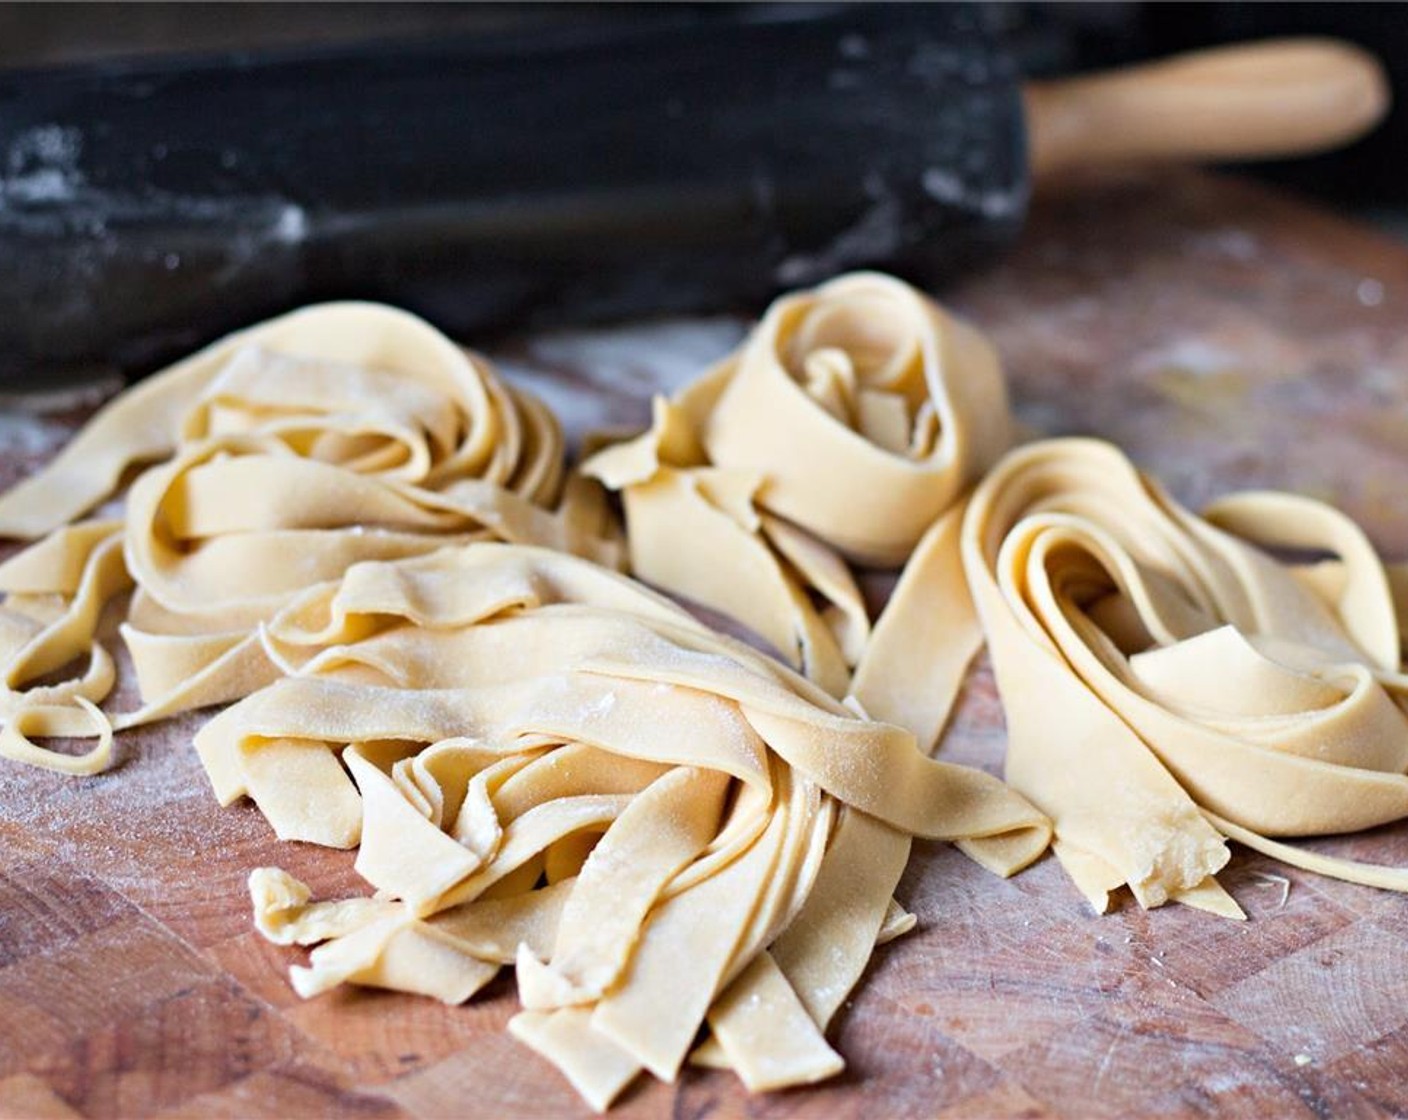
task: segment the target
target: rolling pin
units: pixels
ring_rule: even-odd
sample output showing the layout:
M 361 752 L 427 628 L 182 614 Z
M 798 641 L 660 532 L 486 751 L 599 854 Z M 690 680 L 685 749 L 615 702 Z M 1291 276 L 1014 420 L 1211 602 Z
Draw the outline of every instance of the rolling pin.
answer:
M 525 324 L 754 306 L 775 292 L 857 267 L 882 267 L 929 286 L 993 259 L 1021 228 L 1030 192 L 1075 167 L 1166 160 L 1238 160 L 1318 151 L 1356 138 L 1384 114 L 1387 87 L 1373 57 L 1331 40 L 1281 41 L 1201 52 L 1123 71 L 1024 85 L 980 10 L 958 4 L 823 10 L 768 7 L 728 22 L 542 31 L 494 38 L 92 64 L 72 69 L 0 73 L 0 390 L 55 387 L 100 371 L 141 372 L 232 329 L 304 301 L 354 297 L 394 301 L 466 339 Z

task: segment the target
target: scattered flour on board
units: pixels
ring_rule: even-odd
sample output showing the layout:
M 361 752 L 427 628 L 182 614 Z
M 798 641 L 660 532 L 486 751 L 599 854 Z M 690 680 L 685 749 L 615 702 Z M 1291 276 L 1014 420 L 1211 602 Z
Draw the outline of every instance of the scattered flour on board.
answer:
M 0 412 L 0 455 L 13 455 L 26 458 L 52 455 L 71 438 L 72 429 L 66 425 L 44 421 L 35 416 L 7 411 Z
M 1213 1071 L 1203 1076 L 1199 1082 L 1200 1088 L 1211 1094 L 1231 1093 L 1256 1085 L 1257 1079 L 1252 1069 L 1233 1069 Z
M 1198 377 L 1211 377 L 1237 367 L 1240 363 L 1239 354 L 1196 337 L 1177 341 L 1168 346 L 1143 352 L 1134 359 L 1133 365 L 1136 372 L 1145 373 L 1173 369 L 1180 370 Z
M 671 392 L 687 383 L 734 348 L 746 334 L 747 324 L 735 317 L 718 316 L 703 318 L 675 318 L 620 327 L 555 332 L 535 337 L 529 345 L 530 362 L 590 371 L 592 379 L 614 384 L 624 377 L 632 381 L 648 381 L 660 392 Z
M 1384 301 L 1385 291 L 1383 283 L 1373 278 L 1365 278 L 1359 282 L 1356 288 L 1356 298 L 1361 305 L 1372 308 L 1380 306 Z
M 1216 257 L 1241 262 L 1252 262 L 1260 256 L 1262 251 L 1260 242 L 1253 233 L 1233 227 L 1226 227 L 1189 235 L 1184 242 L 1186 250 L 1192 254 Z
M 688 384 L 733 350 L 746 334 L 747 322 L 731 317 L 670 319 L 629 326 L 555 332 L 534 337 L 522 353 L 489 355 L 507 380 L 533 393 L 557 414 L 569 444 L 575 447 L 589 432 L 618 429 L 624 424 L 643 426 L 649 419 L 648 399 L 652 393 L 670 394 Z

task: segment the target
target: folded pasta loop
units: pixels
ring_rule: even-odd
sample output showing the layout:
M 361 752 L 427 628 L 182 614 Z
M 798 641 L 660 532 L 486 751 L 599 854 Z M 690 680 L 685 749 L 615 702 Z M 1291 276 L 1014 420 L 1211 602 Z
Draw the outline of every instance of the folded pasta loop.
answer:
M 915 593 L 956 586 L 961 564 L 988 644 L 1008 726 L 1007 778 L 1054 820 L 1057 855 L 1098 911 L 1107 908 L 1109 891 L 1126 884 L 1146 907 L 1177 900 L 1238 918 L 1242 913 L 1213 877 L 1228 860 L 1227 837 L 1300 867 L 1393 889 L 1408 890 L 1408 871 L 1335 860 L 1271 840 L 1358 831 L 1408 816 L 1408 693 L 1392 588 L 1394 580 L 1356 524 L 1322 503 L 1290 494 L 1250 493 L 1224 498 L 1199 517 L 1179 505 L 1112 446 L 1089 439 L 1040 442 L 1010 453 L 977 488 L 960 522 L 941 523 L 921 547 L 880 624 L 929 649 L 930 688 L 916 688 L 924 672 L 915 668 L 870 703 L 871 712 L 931 731 L 942 724 L 976 643 L 973 627 L 924 628 Z M 1330 556 L 1310 568 L 1279 559 L 1269 548 Z M 884 673 L 879 664 L 861 667 L 866 680 Z

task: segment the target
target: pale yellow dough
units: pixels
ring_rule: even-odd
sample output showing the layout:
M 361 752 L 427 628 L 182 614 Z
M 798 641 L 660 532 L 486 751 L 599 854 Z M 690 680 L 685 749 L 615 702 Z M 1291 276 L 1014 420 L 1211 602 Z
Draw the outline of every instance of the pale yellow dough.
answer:
M 1408 686 L 1392 587 L 1403 575 L 1385 567 L 1358 526 L 1323 503 L 1285 493 L 1245 493 L 1218 500 L 1200 517 L 1186 511 L 1109 444 L 1068 438 L 1014 450 L 981 484 L 964 511 L 939 522 L 920 545 L 882 619 L 856 680 L 870 688 L 868 711 L 933 737 L 947 715 L 968 661 L 986 635 L 1008 725 L 1007 779 L 1054 820 L 1057 856 L 1098 911 L 1107 909 L 1109 892 L 1126 884 L 1145 907 L 1176 900 L 1234 917 L 1243 915 L 1214 877 L 1228 860 L 1227 837 L 1307 870 L 1392 889 L 1408 890 L 1408 871 L 1328 858 L 1270 839 L 1352 832 L 1408 816 Z M 1278 562 L 1265 548 L 1327 554 L 1334 559 L 1305 568 Z M 956 594 L 965 572 L 977 612 Z
M 890 899 L 914 835 L 991 845 L 993 869 L 1009 874 L 1039 855 L 1050 840 L 1047 820 L 993 777 L 926 758 L 911 732 L 864 718 L 809 681 L 739 642 L 713 633 L 682 610 L 623 576 L 562 553 L 484 542 L 406 560 L 359 563 L 337 587 L 319 587 L 293 600 L 264 630 L 269 653 L 291 674 L 228 708 L 198 732 L 197 748 L 225 798 L 255 792 L 251 764 L 273 749 L 299 796 L 259 802 L 282 835 L 304 834 L 350 796 L 361 801 L 359 870 L 378 891 L 377 900 L 309 903 L 306 887 L 267 869 L 251 879 L 258 927 L 279 943 L 323 941 L 294 982 L 307 995 L 345 981 L 417 992 L 459 1003 L 512 961 L 525 1011 L 511 1022 L 512 1033 L 556 1064 L 593 1106 L 602 1109 L 641 1070 L 673 1080 L 705 1022 L 712 1033 L 696 1060 L 733 1068 L 753 1090 L 809 1083 L 843 1068 L 822 1034 L 878 943 L 913 923 Z M 316 762 L 340 754 L 350 773 Z
M 741 621 L 833 695 L 843 695 L 870 633 L 866 608 L 846 560 L 885 566 L 900 566 L 923 534 L 1009 446 L 1011 434 L 1004 382 L 995 352 L 983 336 L 895 277 L 859 272 L 775 301 L 740 349 L 671 400 L 656 399 L 653 424 L 645 435 L 597 453 L 583 469 L 623 495 L 632 571 L 642 579 Z
M 708 424 L 676 424 L 690 407 L 662 402 L 654 434 L 599 458 L 598 474 L 662 449 L 689 468 L 636 481 L 678 493 L 658 508 L 659 553 L 720 574 L 735 611 L 776 640 L 793 625 L 812 680 L 701 624 L 680 608 L 613 570 L 619 546 L 600 487 L 565 471 L 553 418 L 419 319 L 361 303 L 311 308 L 231 337 L 119 397 L 44 471 L 0 499 L 0 533 L 46 537 L 0 567 L 0 662 L 5 669 L 0 753 L 75 774 L 102 770 L 112 754 L 112 731 L 191 708 L 235 701 L 198 732 L 195 745 L 221 803 L 251 797 L 279 837 L 350 849 L 375 897 L 315 902 L 304 884 L 266 867 L 249 879 L 257 928 L 274 943 L 317 946 L 290 980 L 306 998 L 347 982 L 464 1001 L 512 963 L 524 1009 L 509 1029 L 559 1067 L 592 1106 L 603 1109 L 641 1070 L 672 1080 L 685 1060 L 734 1070 L 753 1091 L 812 1083 L 843 1068 L 824 1032 L 877 946 L 915 923 L 892 898 L 914 835 L 956 841 L 992 870 L 1008 875 L 1039 856 L 1051 839 L 1047 818 L 992 776 L 930 759 L 911 732 L 865 714 L 885 693 L 863 680 L 841 701 L 869 626 L 847 564 L 822 538 L 868 560 L 896 561 L 1007 438 L 1000 376 L 985 343 L 895 280 L 859 276 L 775 307 L 746 352 L 684 396 L 711 395 Z M 112 718 L 95 707 L 115 685 L 114 663 L 96 636 L 104 606 L 131 589 L 123 633 L 144 703 Z M 799 426 L 797 450 L 842 457 L 842 475 L 818 491 L 806 462 L 749 451 L 760 406 Z M 42 750 L 31 736 L 96 737 L 83 757 Z M 766 364 L 770 347 L 810 378 L 806 393 Z M 126 486 L 117 515 L 67 525 Z M 638 562 L 652 521 L 636 517 Z
M 337 580 L 357 561 L 420 555 L 452 543 L 489 538 L 553 546 L 615 564 L 619 548 L 603 497 L 592 482 L 565 478 L 562 441 L 556 421 L 538 401 L 502 383 L 484 358 L 464 352 L 423 321 L 405 312 L 375 304 L 347 303 L 311 307 L 232 335 L 120 395 L 91 421 L 51 464 L 0 498 L 0 535 L 45 538 L 0 566 L 1 754 L 76 774 L 101 771 L 111 756 L 108 720 L 94 709 L 115 683 L 112 660 L 94 636 L 108 600 L 135 586 L 122 632 L 135 666 L 143 706 L 114 720 L 118 728 L 241 697 L 281 675 L 259 641 L 259 627 L 304 589 Z M 42 750 L 29 736 L 98 736 L 98 746 L 82 757 Z M 121 516 L 66 525 L 121 489 L 132 471 L 145 467 L 130 484 Z M 79 674 L 52 684 L 53 676 L 85 662 Z

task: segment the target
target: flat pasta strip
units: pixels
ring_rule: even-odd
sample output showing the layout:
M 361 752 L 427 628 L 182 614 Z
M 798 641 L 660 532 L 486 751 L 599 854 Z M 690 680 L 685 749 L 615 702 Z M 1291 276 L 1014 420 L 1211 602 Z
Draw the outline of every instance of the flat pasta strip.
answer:
M 710 1027 L 725 1056 L 749 1089 L 756 1092 L 818 1082 L 839 1073 L 844 1067 L 844 1061 L 824 1040 L 822 1032 L 770 955 L 765 952 L 757 956 L 717 1000 L 709 1015 Z
M 622 495 L 632 571 L 643 579 L 740 621 L 833 695 L 843 695 L 870 633 L 865 605 L 846 561 L 892 566 L 902 564 L 931 523 L 950 509 L 1011 443 L 1005 384 L 995 352 L 981 334 L 949 315 L 920 292 L 893 277 L 860 272 L 775 301 L 740 349 L 671 400 L 657 399 L 649 432 L 595 454 L 582 469 Z
M 629 1053 L 592 1028 L 590 1009 L 570 1007 L 550 1012 L 523 1011 L 510 1020 L 508 1028 L 512 1035 L 554 1064 L 589 1105 L 598 1112 L 605 1111 L 616 1097 L 638 1076 L 641 1067 Z
M 925 619 L 919 596 L 953 615 L 964 572 L 988 644 L 1008 725 L 1007 779 L 1053 818 L 1057 856 L 1097 911 L 1107 909 L 1110 892 L 1127 885 L 1145 907 L 1176 901 L 1233 917 L 1243 915 L 1214 879 L 1229 858 L 1228 837 L 1308 871 L 1408 891 L 1408 871 L 1333 860 L 1275 840 L 1358 831 L 1408 817 L 1408 694 L 1391 570 L 1385 568 L 1359 527 L 1325 504 L 1290 494 L 1249 492 L 1215 502 L 1201 518 L 1182 508 L 1112 446 L 1088 439 L 1040 442 L 1013 452 L 978 486 L 961 519 L 940 522 L 916 552 L 857 676 L 873 685 L 867 710 L 931 735 L 945 719 L 976 645 L 972 628 Z M 1276 560 L 1273 549 L 1327 553 L 1334 559 L 1307 570 Z M 928 650 L 924 667 L 899 664 L 903 649 Z
M 567 485 L 558 423 L 537 401 L 500 381 L 491 366 L 408 313 L 375 304 L 343 303 L 311 307 L 234 334 L 118 396 L 97 414 L 53 462 L 0 498 L 0 534 L 43 539 L 0 566 L 0 665 L 2 672 L 0 753 L 74 773 L 95 773 L 110 757 L 100 750 L 77 759 L 44 751 L 25 736 L 61 733 L 51 713 L 80 699 L 99 704 L 115 684 L 112 660 L 95 636 L 106 603 L 136 586 L 121 632 L 135 665 L 142 707 L 112 718 L 118 728 L 148 722 L 185 710 L 236 700 L 282 676 L 285 669 L 261 639 L 260 628 L 310 588 L 334 585 L 360 561 L 401 559 L 478 539 L 498 539 L 575 550 L 614 565 L 619 548 L 600 491 L 580 478 Z M 115 493 L 135 469 L 120 518 L 66 524 Z M 52 676 L 86 662 L 82 671 L 54 684 Z

